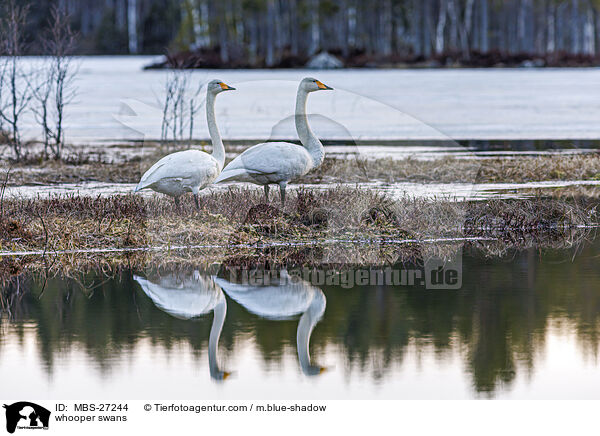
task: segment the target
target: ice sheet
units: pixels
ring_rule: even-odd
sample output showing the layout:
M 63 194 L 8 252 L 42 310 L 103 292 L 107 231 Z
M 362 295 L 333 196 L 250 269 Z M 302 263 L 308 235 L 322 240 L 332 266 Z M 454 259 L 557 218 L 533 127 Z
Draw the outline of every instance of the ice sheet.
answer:
M 197 70 L 192 73 L 194 83 L 219 78 L 236 87 L 237 91 L 220 96 L 217 101 L 217 117 L 224 139 L 266 139 L 274 137 L 296 138 L 292 117 L 297 81 L 306 75 L 313 75 L 335 88 L 334 92 L 319 92 L 310 96 L 308 110 L 314 115 L 314 129 L 322 138 L 384 139 L 600 139 L 600 68 L 577 69 L 438 69 L 400 70 L 364 69 L 329 71 L 285 70 Z M 79 91 L 76 101 L 67 111 L 67 136 L 69 141 L 157 138 L 160 134 L 161 113 L 158 106 L 162 93 L 166 71 L 143 71 L 142 67 L 155 59 L 147 57 L 87 57 L 81 60 L 77 84 Z M 197 117 L 194 138 L 208 138 L 203 111 Z M 30 124 L 26 134 L 37 135 L 37 128 Z M 25 61 L 32 65 L 40 61 L 32 58 Z

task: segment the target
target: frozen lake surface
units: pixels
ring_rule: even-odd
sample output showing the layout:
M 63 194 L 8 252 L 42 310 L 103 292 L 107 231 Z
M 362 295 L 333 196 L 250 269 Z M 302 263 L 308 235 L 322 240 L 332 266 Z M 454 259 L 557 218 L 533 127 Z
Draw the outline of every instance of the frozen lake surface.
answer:
M 387 183 L 362 183 L 358 184 L 350 183 L 343 185 L 351 187 L 359 186 L 363 188 L 387 193 L 390 197 L 399 200 L 405 197 L 415 198 L 444 199 L 455 201 L 470 201 L 495 199 L 508 199 L 525 198 L 535 195 L 531 192 L 550 194 L 552 190 L 559 188 L 583 186 L 600 186 L 600 180 L 589 180 L 579 181 L 549 181 L 522 183 L 417 183 L 409 182 Z M 103 196 L 118 195 L 133 193 L 136 185 L 132 184 L 93 182 L 84 182 L 49 185 L 31 186 L 31 185 L 7 187 L 5 191 L 5 198 L 32 198 L 36 197 L 43 198 L 59 195 Z M 201 195 L 214 191 L 228 189 L 228 186 L 236 186 L 262 188 L 249 184 L 236 183 L 228 185 L 214 185 L 201 191 Z M 317 189 L 325 189 L 340 185 L 325 184 L 316 184 L 289 185 L 288 189 L 293 190 L 301 186 L 306 188 Z M 151 196 L 155 194 L 151 191 L 145 190 L 135 195 Z
M 312 94 L 308 105 L 316 131 L 322 138 L 363 140 L 368 139 L 575 139 L 600 139 L 600 69 L 581 69 L 512 69 L 402 70 L 368 69 L 335 71 L 284 70 L 198 70 L 191 73 L 195 88 L 198 83 L 218 78 L 236 87 L 237 91 L 220 96 L 217 102 L 217 116 L 224 139 L 259 139 L 296 137 L 292 119 L 297 81 L 312 74 L 335 88 L 334 92 Z M 162 95 L 166 71 L 145 71 L 141 68 L 156 59 L 149 57 L 85 57 L 80 62 L 80 73 L 77 80 L 79 90 L 77 100 L 67 113 L 68 141 L 75 143 L 83 141 L 160 138 L 161 113 L 158 104 Z M 208 138 L 202 109 L 196 122 L 195 138 Z M 30 128 L 28 134 L 37 134 L 36 129 Z

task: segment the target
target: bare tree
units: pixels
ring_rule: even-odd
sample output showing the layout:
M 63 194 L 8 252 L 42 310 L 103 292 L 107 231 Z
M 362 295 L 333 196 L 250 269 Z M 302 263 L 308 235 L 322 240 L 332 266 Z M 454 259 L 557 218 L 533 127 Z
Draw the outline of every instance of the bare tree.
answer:
M 435 51 L 436 54 L 440 54 L 444 52 L 444 48 L 445 39 L 444 35 L 445 31 L 447 12 L 446 0 L 440 0 L 439 7 L 439 13 L 436 28 Z
M 4 118 L 2 114 L 6 109 L 6 105 L 4 97 L 3 97 L 6 92 L 5 86 L 6 80 L 6 71 L 8 64 L 8 62 L 0 60 L 0 140 L 0 144 L 9 142 L 8 134 L 5 130 L 4 126 L 5 122 Z M 2 41 L 2 32 L 0 34 L 0 44 Z M 0 31 L 1 32 L 1 27 Z
M 74 100 L 77 91 L 74 82 L 78 68 L 71 56 L 75 46 L 76 36 L 71 27 L 69 14 L 55 6 L 51 11 L 49 30 L 44 42 L 45 52 L 50 55 L 49 61 L 38 75 L 38 82 L 31 87 L 33 95 L 38 104 L 33 108 L 37 120 L 42 128 L 45 155 L 51 154 L 54 159 L 60 159 L 64 148 L 64 131 L 65 107 Z
M 127 0 L 127 13 L 128 35 L 128 48 L 130 54 L 138 54 L 138 40 L 137 21 L 138 17 L 137 6 L 137 0 Z
M 339 53 L 351 63 L 359 57 L 361 62 L 370 60 L 362 56 L 383 59 L 414 55 L 420 58 L 450 56 L 477 62 L 481 53 L 493 52 L 506 58 L 518 53 L 528 55 L 560 59 L 566 56 L 585 54 L 591 63 L 600 57 L 600 0 L 235 0 L 53 0 L 50 4 L 58 4 L 72 13 L 81 35 L 81 47 L 94 52 L 121 52 L 140 53 L 166 47 L 178 50 L 199 50 L 209 65 L 218 62 L 212 53 L 219 53 L 223 65 L 277 66 L 288 61 L 301 62 L 321 50 Z M 31 8 L 30 24 L 42 22 L 46 8 Z M 28 50 L 42 52 L 43 44 L 33 40 Z M 0 0 L 1 10 L 9 1 L 24 5 L 29 0 Z
M 30 72 L 26 72 L 21 63 L 21 59 L 24 49 L 24 29 L 27 19 L 29 7 L 17 5 L 16 0 L 7 0 L 0 22 L 0 35 L 1 51 L 6 57 L 2 60 L 0 85 L 0 118 L 8 128 L 8 142 L 12 149 L 16 160 L 22 159 L 23 155 L 20 127 L 21 116 L 28 108 L 32 98 L 32 93 L 28 84 Z
M 193 136 L 194 120 L 196 114 L 204 101 L 200 98 L 201 84 L 194 90 L 190 92 L 190 72 L 182 70 L 173 70 L 167 74 L 165 82 L 164 99 L 162 102 L 162 107 L 163 115 L 161 129 L 161 140 L 167 143 L 170 141 L 177 142 L 185 140 L 184 135 L 189 131 L 189 140 L 191 141 Z
M 42 140 L 44 147 L 44 159 L 47 159 L 50 153 L 50 145 L 52 138 L 52 133 L 50 129 L 49 113 L 51 96 L 53 88 L 54 79 L 52 66 L 47 63 L 35 74 L 30 83 L 33 96 L 37 104 L 32 107 L 36 120 L 42 129 Z
M 317 53 L 320 48 L 321 39 L 319 21 L 319 0 L 311 0 L 310 5 L 309 13 L 310 17 L 310 40 L 309 51 L 308 51 L 310 55 Z

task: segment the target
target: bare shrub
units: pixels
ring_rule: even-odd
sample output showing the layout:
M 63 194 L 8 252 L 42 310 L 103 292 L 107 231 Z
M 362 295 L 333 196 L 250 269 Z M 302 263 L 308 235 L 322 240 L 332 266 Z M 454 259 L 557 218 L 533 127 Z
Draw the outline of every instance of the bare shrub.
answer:
M 50 155 L 57 160 L 61 158 L 65 142 L 63 125 L 65 117 L 65 107 L 73 101 L 76 95 L 76 89 L 74 85 L 74 81 L 77 71 L 77 66 L 71 56 L 74 49 L 76 36 L 70 25 L 70 18 L 68 14 L 57 7 L 53 7 L 49 21 L 49 29 L 44 39 L 43 44 L 45 51 L 50 57 L 45 65 L 37 76 L 37 82 L 32 87 L 32 93 L 37 103 L 33 109 L 37 120 L 42 129 L 45 158 Z
M 201 106 L 204 100 L 201 96 L 202 83 L 194 90 L 190 90 L 190 73 L 182 70 L 173 70 L 168 73 L 165 81 L 164 98 L 162 102 L 162 109 L 161 140 L 167 143 L 171 141 L 175 143 L 183 141 L 187 134 L 190 141 L 193 139 L 194 117 Z

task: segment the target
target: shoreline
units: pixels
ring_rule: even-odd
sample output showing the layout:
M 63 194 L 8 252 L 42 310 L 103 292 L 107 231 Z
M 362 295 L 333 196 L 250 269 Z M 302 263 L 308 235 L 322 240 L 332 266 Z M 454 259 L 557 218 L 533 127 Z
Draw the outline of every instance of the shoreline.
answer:
M 303 262 L 306 250 L 329 251 L 345 263 L 369 264 L 369 259 L 420 259 L 432 255 L 449 259 L 457 246 L 476 246 L 489 256 L 497 256 L 509 250 L 520 250 L 533 247 L 562 249 L 570 247 L 587 239 L 600 223 L 595 207 L 597 201 L 585 197 L 560 199 L 542 197 L 523 200 L 491 200 L 483 202 L 450 202 L 438 199 L 414 199 L 394 200 L 383 194 L 357 188 L 340 187 L 321 190 L 302 188 L 290 193 L 286 206 L 282 211 L 275 195 L 267 205 L 260 190 L 236 189 L 211 193 L 202 198 L 200 211 L 196 211 L 191 200 L 182 202 L 182 209 L 176 212 L 171 200 L 160 197 L 145 198 L 131 195 L 92 198 L 75 196 L 56 197 L 49 199 L 3 199 L 0 238 L 0 260 L 2 273 L 12 275 L 39 257 L 60 259 L 59 264 L 83 265 L 91 259 L 117 258 L 126 263 L 137 257 L 170 255 L 178 251 L 207 250 L 206 258 L 214 260 L 219 257 L 230 264 L 292 261 Z
M 322 166 L 297 180 L 298 183 L 307 184 L 366 183 L 371 182 L 394 183 L 400 182 L 439 183 L 517 183 L 553 181 L 600 181 L 600 152 L 588 149 L 582 150 L 537 152 L 533 151 L 516 153 L 485 152 L 478 154 L 467 149 L 463 152 L 449 151 L 441 157 L 435 157 L 435 150 L 420 159 L 418 154 L 390 153 L 382 150 L 379 155 L 369 155 L 367 150 L 353 153 L 351 146 L 348 153 L 337 147 L 334 153 L 327 154 Z M 123 183 L 137 183 L 141 174 L 162 156 L 182 148 L 172 147 L 149 146 L 141 153 L 132 153 L 130 147 L 117 152 L 102 150 L 92 154 L 84 149 L 66 156 L 63 161 L 44 160 L 34 153 L 23 162 L 12 162 L 0 159 L 0 183 L 9 187 L 27 185 L 51 185 L 78 182 Z M 226 164 L 245 148 L 228 146 Z M 194 146 L 190 148 L 210 151 L 210 147 Z

